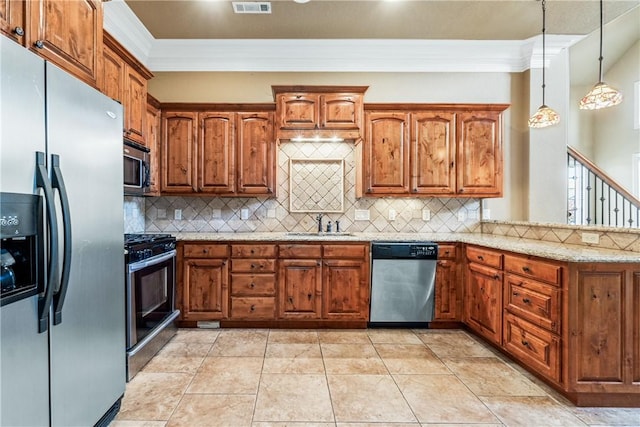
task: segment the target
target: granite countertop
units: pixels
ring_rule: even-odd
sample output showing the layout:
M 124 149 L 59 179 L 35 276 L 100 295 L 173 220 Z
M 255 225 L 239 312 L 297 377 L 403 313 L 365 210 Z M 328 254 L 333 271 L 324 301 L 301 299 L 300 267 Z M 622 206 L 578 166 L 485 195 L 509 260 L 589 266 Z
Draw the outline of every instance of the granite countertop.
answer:
M 409 241 L 457 242 L 475 244 L 497 249 L 562 261 L 575 262 L 640 262 L 640 253 L 636 252 L 606 249 L 587 246 L 567 244 L 478 233 L 335 233 L 327 234 L 284 232 L 249 232 L 245 233 L 171 233 L 180 241 L 213 241 L 222 242 L 245 241 L 258 242 L 262 241 L 281 242 L 319 242 L 323 241 L 338 242 Z

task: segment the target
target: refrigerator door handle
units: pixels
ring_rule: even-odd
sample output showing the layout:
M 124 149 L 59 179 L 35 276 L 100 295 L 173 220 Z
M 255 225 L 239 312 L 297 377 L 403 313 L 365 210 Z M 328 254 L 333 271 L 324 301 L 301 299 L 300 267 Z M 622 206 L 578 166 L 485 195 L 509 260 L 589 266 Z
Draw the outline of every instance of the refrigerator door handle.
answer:
M 36 152 L 36 186 L 43 189 L 45 198 L 47 214 L 47 220 L 49 228 L 48 247 L 49 258 L 48 267 L 48 274 L 44 296 L 40 296 L 38 300 L 38 332 L 42 333 L 48 330 L 49 317 L 48 317 L 55 285 L 55 281 L 58 276 L 59 253 L 57 242 L 58 231 L 56 211 L 55 207 L 53 190 L 48 175 L 46 167 L 46 155 L 42 152 Z
M 64 242 L 63 251 L 63 263 L 59 290 L 54 296 L 54 311 L 53 324 L 58 326 L 62 321 L 62 311 L 68 287 L 71 262 L 71 244 L 72 240 L 70 211 L 68 198 L 60 165 L 60 160 L 59 155 L 51 154 L 52 176 L 52 187 L 58 190 L 61 204 L 63 221 Z

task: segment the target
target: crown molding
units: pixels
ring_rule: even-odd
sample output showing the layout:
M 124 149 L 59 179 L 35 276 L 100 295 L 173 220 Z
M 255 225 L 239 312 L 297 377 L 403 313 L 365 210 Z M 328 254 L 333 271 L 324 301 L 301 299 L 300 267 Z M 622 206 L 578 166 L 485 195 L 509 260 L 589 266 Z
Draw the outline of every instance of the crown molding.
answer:
M 139 60 L 153 72 L 173 71 L 318 72 L 521 72 L 531 67 L 541 67 L 541 35 L 525 40 L 419 40 L 397 39 L 261 39 L 257 40 L 237 39 L 155 39 L 123 0 L 113 0 L 104 4 L 104 28 Z M 546 43 L 547 62 L 562 50 L 580 40 L 582 36 L 547 36 Z

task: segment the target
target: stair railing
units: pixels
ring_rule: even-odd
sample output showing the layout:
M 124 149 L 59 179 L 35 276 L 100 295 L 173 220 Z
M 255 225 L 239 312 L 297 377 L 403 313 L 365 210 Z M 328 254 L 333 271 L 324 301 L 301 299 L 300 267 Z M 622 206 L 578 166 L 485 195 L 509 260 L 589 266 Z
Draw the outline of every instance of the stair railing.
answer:
M 613 227 L 640 228 L 640 200 L 623 187 L 582 154 L 573 148 L 568 146 L 568 223 L 576 225 L 599 225 Z

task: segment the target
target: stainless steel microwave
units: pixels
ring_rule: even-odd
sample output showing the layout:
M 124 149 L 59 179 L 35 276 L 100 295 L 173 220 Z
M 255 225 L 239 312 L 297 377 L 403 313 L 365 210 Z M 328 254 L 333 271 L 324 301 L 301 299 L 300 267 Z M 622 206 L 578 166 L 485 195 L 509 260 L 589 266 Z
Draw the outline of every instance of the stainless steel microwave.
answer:
M 124 195 L 143 196 L 150 192 L 150 176 L 149 149 L 141 145 L 126 141 L 123 146 L 124 184 Z

